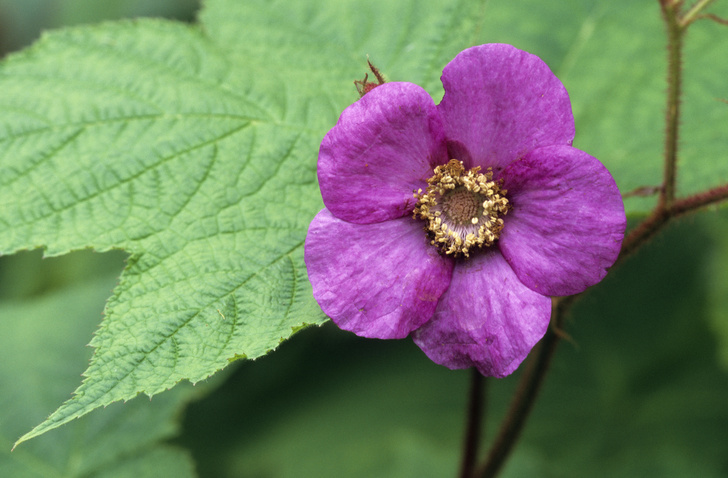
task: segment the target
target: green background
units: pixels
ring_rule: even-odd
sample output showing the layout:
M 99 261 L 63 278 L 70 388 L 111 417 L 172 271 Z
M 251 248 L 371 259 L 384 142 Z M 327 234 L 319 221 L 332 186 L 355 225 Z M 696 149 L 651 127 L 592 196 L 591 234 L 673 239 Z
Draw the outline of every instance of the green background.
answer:
M 14 441 L 53 411 L 76 388 L 92 354 L 88 344 L 101 319 L 104 306 L 128 257 L 123 252 L 96 253 L 85 251 L 43 260 L 37 251 L 0 257 L 0 476 L 20 477 L 73 476 L 344 477 L 454 477 L 458 464 L 468 372 L 447 370 L 430 363 L 411 341 L 365 341 L 328 325 L 303 331 L 272 354 L 252 362 L 239 362 L 195 388 L 186 383 L 158 396 L 113 404 L 9 451 Z M 566 327 L 574 341 L 562 343 L 536 409 L 503 476 L 690 476 L 728 476 L 728 213 L 713 210 L 680 220 L 607 277 L 602 285 L 582 297 Z M 451 44 L 462 43 L 458 30 L 476 31 L 479 41 L 506 41 L 541 55 L 565 83 L 572 97 L 577 127 L 576 145 L 605 161 L 623 190 L 659 183 L 665 62 L 657 2 L 634 2 L 627 13 L 605 2 L 567 1 L 533 7 L 533 2 L 512 2 L 508 9 L 489 1 L 472 8 L 475 18 L 452 16 L 459 24 L 440 25 L 437 34 L 419 31 L 418 12 L 401 7 L 409 23 L 393 18 L 386 26 L 344 17 L 351 38 L 367 38 L 367 50 L 350 52 L 346 68 L 363 73 L 366 52 L 391 79 L 416 81 L 437 95 L 438 78 L 428 74 L 435 67 L 418 65 L 418 47 L 426 51 L 431 62 L 447 61 Z M 728 96 L 724 81 L 727 29 L 703 21 L 691 31 L 687 48 L 681 191 L 690 192 L 728 180 L 726 105 L 715 99 Z M 150 11 L 148 2 L 92 1 L 0 2 L 3 52 L 18 48 L 37 37 L 38 29 L 134 15 L 162 15 L 192 21 L 195 5 L 190 2 L 154 2 L 158 9 Z M 491 438 L 519 376 L 490 381 L 486 441 Z M 407 47 L 404 32 L 399 55 L 378 47 L 376 29 L 411 31 L 414 37 L 439 38 L 433 53 L 428 45 Z M 652 203 L 650 198 L 627 200 L 634 219 Z M 454 1 L 452 9 L 470 11 L 471 7 Z M 483 20 L 474 28 L 467 22 Z

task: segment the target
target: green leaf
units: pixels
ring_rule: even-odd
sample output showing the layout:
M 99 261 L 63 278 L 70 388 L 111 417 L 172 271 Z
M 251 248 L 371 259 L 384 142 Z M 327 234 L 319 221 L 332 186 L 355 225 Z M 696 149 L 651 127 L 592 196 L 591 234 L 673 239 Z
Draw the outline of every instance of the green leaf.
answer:
M 0 398 L 0 476 L 18 478 L 113 476 L 157 477 L 162 476 L 193 477 L 194 467 L 187 453 L 176 447 L 161 444 L 161 441 L 177 434 L 179 410 L 200 390 L 192 390 L 191 386 L 181 387 L 152 401 L 139 401 L 112 405 L 102 412 L 86 416 L 51 434 L 10 452 L 11 444 L 27 427 L 29 421 L 40 420 L 74 388 L 83 369 L 87 366 L 91 351 L 83 345 L 97 324 L 101 308 L 117 277 L 107 275 L 84 281 L 31 300 L 6 301 L 0 308 L 0 380 L 6 385 Z M 75 319 L 69 320 L 59 316 L 60 309 Z M 159 466 L 165 466 L 168 472 L 160 473 Z
M 478 43 L 506 41 L 541 56 L 560 74 L 571 93 L 577 124 L 577 146 L 600 158 L 612 170 L 622 190 L 660 183 L 662 120 L 663 35 L 657 6 L 626 0 L 609 3 L 573 0 L 554 4 L 525 0 L 504 3 L 461 1 L 320 0 L 308 2 L 208 0 L 196 26 L 156 20 L 123 21 L 50 33 L 26 52 L 5 59 L 0 72 L 0 253 L 43 246 L 49 256 L 89 247 L 99 251 L 122 248 L 132 256 L 106 308 L 106 318 L 93 340 L 95 354 L 76 395 L 21 441 L 29 439 L 98 407 L 142 393 L 152 396 L 184 380 L 201 381 L 238 357 L 259 358 L 306 324 L 320 324 L 325 320 L 312 298 L 301 254 L 308 222 L 322 206 L 315 178 L 317 145 L 343 109 L 357 98 L 351 81 L 363 78 L 367 53 L 390 80 L 420 83 L 438 99 L 442 94 L 439 78 L 442 67 L 463 48 Z M 699 102 L 688 111 L 698 142 L 687 148 L 681 164 L 681 188 L 688 193 L 726 180 L 726 164 L 714 153 L 722 143 L 719 134 L 703 132 L 706 115 L 714 122 L 718 109 L 704 108 L 705 96 L 721 94 L 724 41 L 700 33 L 701 24 L 689 38 L 688 54 L 714 62 L 709 67 L 692 66 L 687 100 Z M 628 213 L 644 213 L 652 202 L 647 198 L 627 201 Z
M 249 98 L 230 89 L 224 79 L 230 72 L 226 58 L 195 28 L 163 21 L 118 22 L 51 34 L 25 53 L 10 58 L 3 64 L 0 130 L 3 198 L 0 207 L 0 242 L 3 252 L 44 245 L 50 256 L 89 246 L 101 251 L 119 247 L 133 253 L 106 310 L 106 319 L 92 342 L 96 353 L 75 396 L 22 441 L 114 401 L 127 400 L 142 392 L 152 396 L 184 379 L 197 383 L 242 355 L 253 359 L 268 352 L 306 323 L 320 323 L 323 319 L 311 297 L 302 260 L 302 246 L 308 221 L 320 206 L 314 175 L 316 138 L 301 125 L 286 124 Z

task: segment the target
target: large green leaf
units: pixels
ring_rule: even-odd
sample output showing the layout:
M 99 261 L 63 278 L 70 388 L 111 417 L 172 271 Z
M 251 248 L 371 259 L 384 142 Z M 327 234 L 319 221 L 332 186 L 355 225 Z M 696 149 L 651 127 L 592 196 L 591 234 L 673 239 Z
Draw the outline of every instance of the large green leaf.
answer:
M 106 318 L 93 340 L 95 354 L 76 395 L 21 441 L 31 438 L 100 406 L 141 394 L 154 395 L 185 379 L 196 383 L 238 358 L 262 356 L 303 326 L 325 320 L 311 297 L 301 254 L 308 222 L 321 206 L 315 175 L 317 144 L 343 108 L 356 99 L 352 81 L 363 77 L 366 53 L 393 80 L 414 81 L 440 98 L 439 71 L 459 50 L 476 43 L 506 41 L 541 56 L 561 75 L 571 92 L 578 128 L 577 145 L 603 160 L 624 190 L 660 183 L 664 60 L 659 12 L 655 4 L 625 0 L 609 3 L 575 0 L 554 4 L 525 0 L 503 3 L 479 2 L 320 0 L 308 2 L 209 0 L 197 26 L 154 20 L 117 22 L 50 33 L 29 50 L 4 60 L 0 73 L 0 253 L 42 246 L 50 256 L 88 247 L 98 250 L 125 249 L 132 256 L 106 308 Z M 702 118 L 725 114 L 724 105 L 715 101 L 705 114 L 705 96 L 721 96 L 725 40 L 698 33 L 690 37 L 688 52 L 712 62 L 709 67 L 692 67 L 688 99 L 701 103 L 688 111 L 698 143 L 690 143 L 682 162 L 681 186 L 688 192 L 726 181 L 726 163 L 716 154 L 724 138 L 703 132 Z M 650 200 L 629 200 L 629 213 L 643 213 Z
M 43 245 L 50 256 L 89 246 L 101 251 L 120 247 L 132 253 L 125 272 L 106 308 L 106 319 L 91 343 L 97 351 L 75 396 L 26 439 L 99 407 L 143 393 L 153 395 L 186 378 L 195 383 L 225 366 L 232 358 L 265 354 L 302 325 L 323 320 L 311 299 L 302 261 L 302 245 L 309 216 L 319 206 L 309 153 L 317 141 L 302 126 L 286 125 L 252 100 L 226 87 L 227 61 L 196 29 L 159 20 L 109 24 L 51 34 L 24 54 L 9 58 L 2 67 L 2 152 L 0 240 L 4 252 Z

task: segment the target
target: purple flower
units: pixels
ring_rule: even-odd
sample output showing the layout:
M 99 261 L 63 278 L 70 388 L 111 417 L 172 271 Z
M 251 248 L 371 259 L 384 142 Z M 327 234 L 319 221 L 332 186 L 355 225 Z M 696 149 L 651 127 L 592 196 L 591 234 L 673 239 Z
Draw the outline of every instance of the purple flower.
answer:
M 575 131 L 569 97 L 564 87 L 540 58 L 508 45 L 490 44 L 467 48 L 443 69 L 444 98 L 437 106 L 423 88 L 410 83 L 387 83 L 377 87 L 347 108 L 321 143 L 317 172 L 325 208 L 312 220 L 306 240 L 305 259 L 315 298 L 323 310 L 339 327 L 365 337 L 402 338 L 412 333 L 414 341 L 433 361 L 453 369 L 474 366 L 484 375 L 502 377 L 513 372 L 548 328 L 552 296 L 571 295 L 599 282 L 618 256 L 626 223 L 621 195 L 611 175 L 597 159 L 571 146 Z

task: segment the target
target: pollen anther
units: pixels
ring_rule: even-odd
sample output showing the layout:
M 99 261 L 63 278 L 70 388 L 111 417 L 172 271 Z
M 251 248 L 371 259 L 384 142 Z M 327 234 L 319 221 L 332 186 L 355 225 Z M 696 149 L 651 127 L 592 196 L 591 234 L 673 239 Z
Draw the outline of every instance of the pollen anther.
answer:
M 466 171 L 461 161 L 452 158 L 447 164 L 436 167 L 425 191 L 418 189 L 413 195 L 418 201 L 414 211 L 414 218 L 427 221 L 426 230 L 431 238 L 431 244 L 436 245 L 443 254 L 468 257 L 473 249 L 491 246 L 497 240 L 504 225 L 504 221 L 500 216 L 505 215 L 511 207 L 505 195 L 507 191 L 501 189 L 501 182 L 493 181 L 490 167 L 485 173 L 480 173 L 481 167 L 476 167 Z

